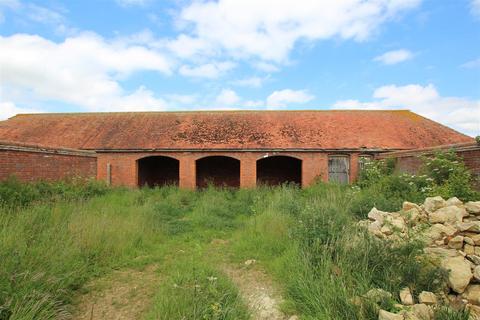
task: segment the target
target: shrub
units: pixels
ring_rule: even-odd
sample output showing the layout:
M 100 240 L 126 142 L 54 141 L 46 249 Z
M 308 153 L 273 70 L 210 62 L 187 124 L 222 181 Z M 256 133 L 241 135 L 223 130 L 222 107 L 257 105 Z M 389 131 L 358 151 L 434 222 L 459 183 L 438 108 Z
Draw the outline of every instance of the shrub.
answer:
M 429 191 L 426 176 L 419 176 L 404 174 L 394 174 L 382 176 L 376 182 L 371 184 L 367 187 L 357 189 L 354 194 L 351 208 L 353 213 L 359 218 L 364 219 L 372 208 L 375 207 L 380 210 L 393 212 L 400 209 L 403 201 L 418 202 L 424 201 L 425 196 L 425 192 Z
M 360 174 L 357 185 L 360 189 L 355 189 L 352 206 L 352 210 L 356 216 L 363 219 L 372 207 L 376 207 L 381 210 L 388 211 L 396 211 L 400 209 L 403 201 L 407 201 L 419 203 L 423 201 L 425 197 L 439 195 L 445 198 L 449 198 L 455 196 L 464 201 L 474 200 L 480 198 L 480 194 L 473 189 L 473 181 L 471 173 L 455 152 L 438 152 L 432 157 L 422 157 L 422 164 L 419 175 L 394 173 L 392 162 L 383 160 L 367 162 Z
M 479 194 L 472 188 L 473 179 L 471 173 L 467 168 L 461 158 L 453 151 L 447 152 L 438 152 L 432 158 L 424 157 L 422 158 L 423 164 L 421 171 L 431 179 L 431 188 L 427 194 L 430 195 L 439 195 L 445 198 L 449 198 L 455 196 L 464 201 L 471 200 L 479 197 Z
M 393 174 L 395 169 L 395 159 L 391 158 L 386 159 L 378 160 L 366 160 L 363 164 L 363 169 L 359 173 L 358 185 L 363 188 L 375 184 L 384 177 L 388 176 Z

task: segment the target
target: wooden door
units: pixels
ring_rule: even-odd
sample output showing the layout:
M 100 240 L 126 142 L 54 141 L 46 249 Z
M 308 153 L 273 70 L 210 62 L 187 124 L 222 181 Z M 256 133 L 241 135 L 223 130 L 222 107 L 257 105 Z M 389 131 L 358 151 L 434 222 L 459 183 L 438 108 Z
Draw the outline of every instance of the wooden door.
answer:
M 328 161 L 329 173 L 329 181 L 332 182 L 348 184 L 349 180 L 349 156 L 331 156 Z

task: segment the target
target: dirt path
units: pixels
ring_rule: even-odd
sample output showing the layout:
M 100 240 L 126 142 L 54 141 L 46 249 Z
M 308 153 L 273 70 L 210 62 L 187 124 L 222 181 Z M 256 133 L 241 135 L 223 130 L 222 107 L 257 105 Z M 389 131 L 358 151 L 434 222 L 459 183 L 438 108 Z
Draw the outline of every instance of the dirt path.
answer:
M 159 276 L 156 271 L 158 266 L 152 265 L 141 271 L 135 270 L 130 270 L 116 271 L 109 275 L 103 278 L 95 280 L 86 286 L 88 292 L 78 298 L 72 319 L 77 320 L 98 320 L 102 319 L 115 320 L 125 320 L 140 319 L 143 312 L 147 309 L 154 294 L 159 281 Z
M 295 316 L 289 317 L 284 314 L 280 310 L 280 306 L 282 299 L 280 295 L 273 285 L 269 277 L 263 272 L 252 266 L 238 266 L 228 265 L 223 267 L 223 271 L 229 276 L 232 281 L 238 288 L 241 295 L 247 304 L 252 314 L 253 320 L 272 320 L 297 319 Z

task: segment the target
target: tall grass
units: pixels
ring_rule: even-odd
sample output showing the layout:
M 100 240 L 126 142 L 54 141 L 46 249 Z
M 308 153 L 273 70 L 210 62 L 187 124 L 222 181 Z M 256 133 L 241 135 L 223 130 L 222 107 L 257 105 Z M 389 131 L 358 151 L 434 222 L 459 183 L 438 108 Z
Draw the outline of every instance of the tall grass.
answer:
M 177 250 L 206 245 L 215 237 L 225 237 L 232 230 L 241 224 L 242 217 L 249 217 L 248 193 L 209 189 L 198 193 L 170 187 L 138 190 L 104 189 L 99 193 L 81 193 L 66 197 L 66 190 L 43 199 L 34 195 L 43 194 L 37 188 L 51 190 L 57 186 L 47 184 L 25 185 L 9 182 L 9 186 L 3 185 L 5 194 L 17 194 L 13 197 L 5 198 L 4 205 L 0 207 L 0 319 L 55 319 L 68 317 L 71 310 L 69 305 L 79 289 L 86 281 L 112 269 L 161 261 Z M 222 306 L 236 305 L 234 291 L 225 279 L 218 275 L 219 288 L 232 294 Z M 91 188 L 87 186 L 70 186 L 66 189 Z M 208 263 L 202 262 L 202 270 L 207 269 Z
M 149 223 L 147 206 L 137 206 L 138 193 L 118 190 L 86 202 L 82 201 L 60 202 L 52 204 L 39 204 L 21 209 L 0 211 L 0 313 L 4 319 L 49 319 L 68 314 L 66 306 L 71 302 L 72 294 L 88 279 L 104 271 L 106 267 L 114 267 L 131 262 L 133 258 L 145 253 L 149 245 L 157 241 L 162 241 L 163 235 Z
M 391 310 L 398 299 L 397 294 L 402 287 L 410 286 L 416 294 L 424 290 L 435 291 L 441 288 L 445 278 L 445 274 L 422 258 L 422 243 L 410 242 L 400 245 L 378 241 L 356 226 L 351 209 L 351 205 L 358 193 L 353 192 L 349 187 L 334 185 L 318 185 L 305 190 L 285 189 L 276 189 L 259 204 L 262 208 L 261 213 L 235 234 L 233 253 L 237 259 L 245 259 L 251 256 L 261 261 L 275 276 L 277 281 L 283 284 L 288 302 L 288 308 L 310 319 L 374 319 L 378 317 L 376 307 L 367 302 L 360 306 L 354 302 L 371 288 L 381 288 L 394 293 L 394 300 L 384 302 L 383 308 Z
M 286 312 L 300 315 L 307 319 L 374 319 L 378 317 L 376 307 L 368 301 L 361 305 L 355 302 L 371 288 L 381 288 L 394 293 L 393 299 L 381 302 L 384 309 L 393 310 L 399 290 L 408 285 L 416 295 L 423 290 L 436 291 L 442 287 L 446 275 L 421 257 L 422 243 L 410 242 L 401 245 L 375 240 L 357 226 L 354 211 L 359 198 L 366 195 L 348 186 L 319 184 L 303 190 L 290 186 L 249 190 L 207 189 L 196 192 L 170 187 L 138 190 L 112 189 L 95 185 L 65 185 L 65 190 L 58 184 L 23 185 L 11 181 L 0 186 L 0 195 L 7 195 L 0 209 L 0 319 L 55 319 L 68 317 L 73 299 L 85 282 L 116 268 L 141 266 L 153 262 L 160 265 L 162 280 L 146 319 L 248 319 L 248 313 L 236 289 L 217 266 L 227 258 L 237 262 L 255 258 L 274 278 L 283 290 Z M 211 249 L 213 239 L 229 239 L 229 245 Z M 439 317 L 455 319 L 462 317 L 447 310 L 439 312 Z
M 195 257 L 195 253 L 189 252 L 189 254 L 185 254 L 178 256 L 168 267 L 165 271 L 167 277 L 159 288 L 152 307 L 145 319 L 214 319 L 234 320 L 249 319 L 249 314 L 235 287 L 227 277 L 212 265 L 212 261 L 208 261 L 204 258 L 199 256 Z

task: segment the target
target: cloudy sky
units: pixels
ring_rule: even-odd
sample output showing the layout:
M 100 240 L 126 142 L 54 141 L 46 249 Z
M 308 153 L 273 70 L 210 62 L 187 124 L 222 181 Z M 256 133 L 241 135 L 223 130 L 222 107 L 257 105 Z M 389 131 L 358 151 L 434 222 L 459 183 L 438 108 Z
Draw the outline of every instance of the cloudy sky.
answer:
M 220 0 L 216 1 L 158 0 L 103 0 L 59 1 L 0 0 L 0 118 L 4 119 L 18 113 L 33 112 L 76 112 L 242 109 L 409 109 L 473 136 L 480 134 L 480 0 Z

